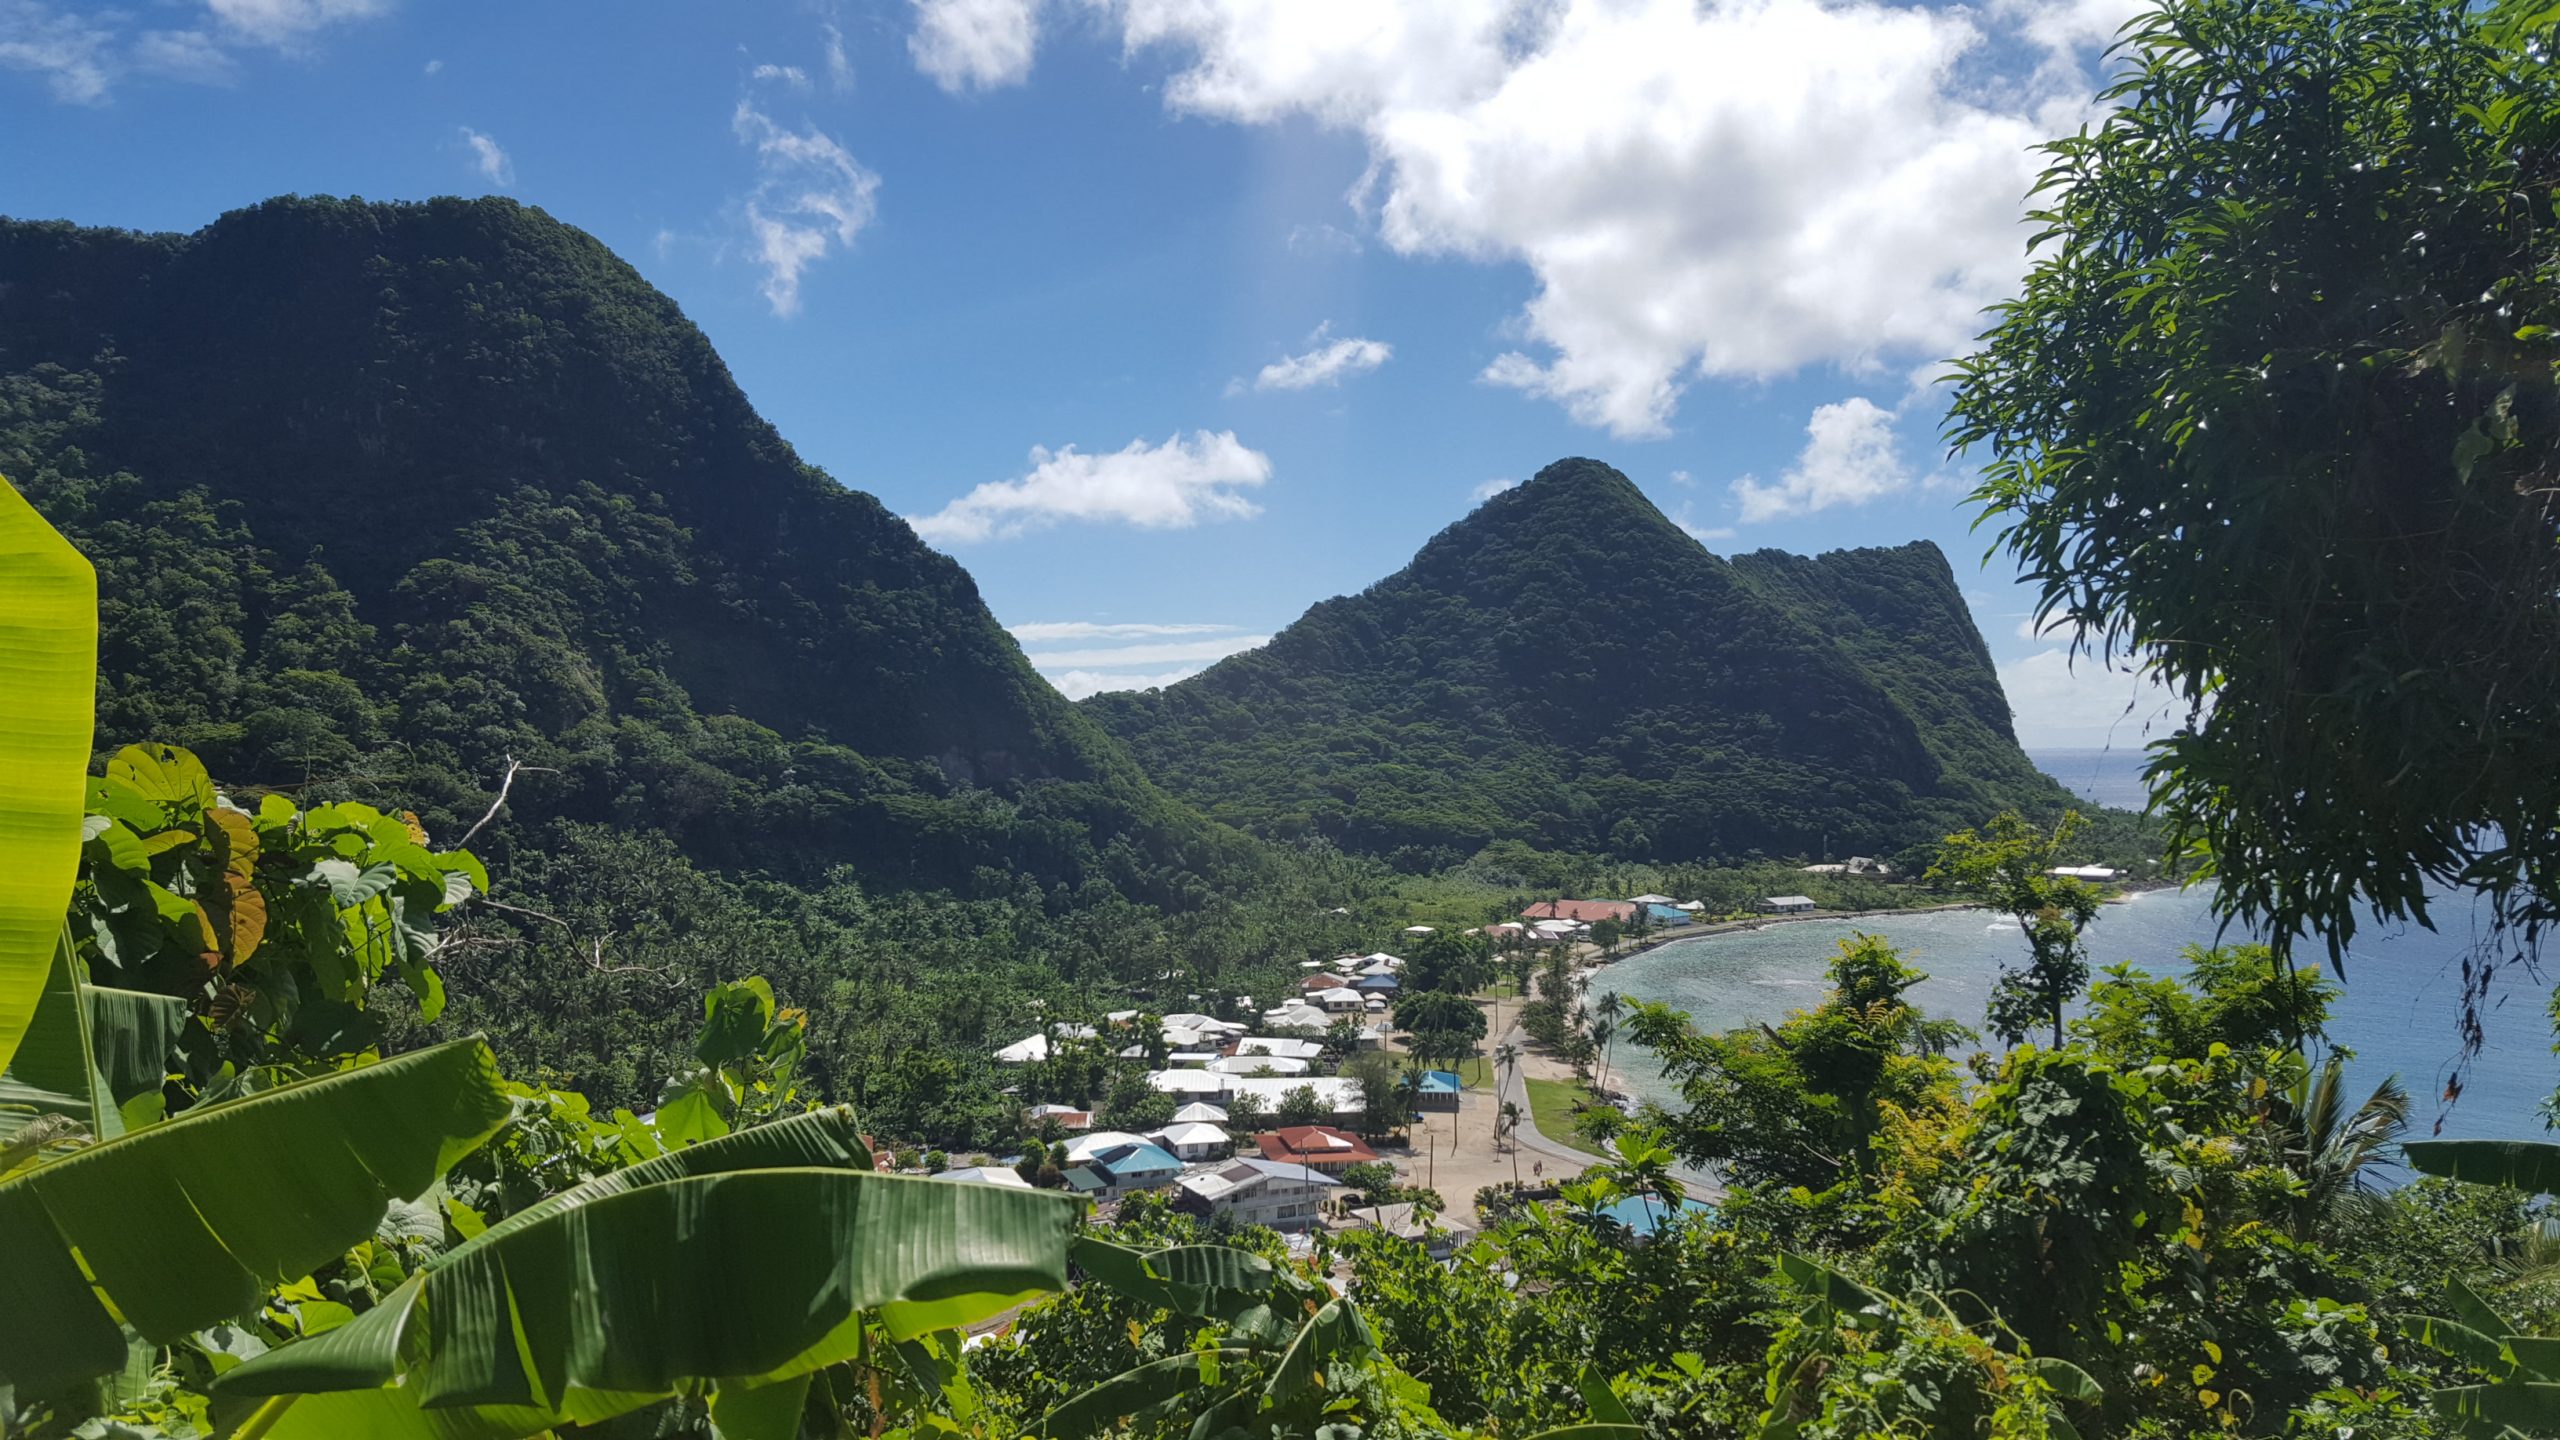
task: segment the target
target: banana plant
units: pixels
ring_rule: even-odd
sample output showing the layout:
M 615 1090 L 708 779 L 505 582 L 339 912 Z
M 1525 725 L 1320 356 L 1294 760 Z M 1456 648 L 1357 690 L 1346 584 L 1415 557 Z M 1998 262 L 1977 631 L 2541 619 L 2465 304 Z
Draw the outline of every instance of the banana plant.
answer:
M 0 476 L 0 732 L 9 742 L 0 748 L 0 1067 L 7 1067 L 32 1021 L 47 984 L 79 854 L 86 769 L 93 736 L 97 638 L 96 580 L 91 566 Z
M 487 1047 L 469 1038 L 213 1106 L 97 1144 L 0 1180 L 0 1383 L 42 1395 L 126 1365 L 129 1329 L 156 1346 L 256 1310 L 273 1287 L 306 1274 L 372 1234 L 393 1201 L 421 1196 L 454 1161 L 486 1141 L 512 1114 Z
M 871 1330 L 903 1343 L 982 1320 L 1065 1283 L 1066 1247 L 1078 1204 L 1064 1196 L 876 1174 L 849 1109 L 840 1107 L 733 1133 L 612 1173 L 531 1206 L 440 1256 L 352 1324 L 280 1347 L 228 1371 L 216 1385 L 219 1397 L 257 1400 L 267 1440 L 512 1440 L 566 1424 L 593 1424 L 672 1396 L 703 1396 L 728 1440 L 791 1440 L 814 1373 L 864 1353 Z
M 2430 1391 L 2430 1403 L 2466 1435 L 2488 1440 L 2560 1431 L 2560 1339 L 2524 1335 L 2457 1276 L 2447 1280 L 2445 1294 L 2450 1317 L 2406 1317 L 2401 1325 L 2405 1336 L 2446 1353 L 2490 1377 L 2487 1382 Z

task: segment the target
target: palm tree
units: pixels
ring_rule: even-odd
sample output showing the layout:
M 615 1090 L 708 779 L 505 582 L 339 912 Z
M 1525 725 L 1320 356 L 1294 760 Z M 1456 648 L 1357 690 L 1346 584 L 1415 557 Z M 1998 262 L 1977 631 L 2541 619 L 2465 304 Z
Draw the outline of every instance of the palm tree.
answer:
M 1514 1180 L 1515 1187 L 1520 1183 L 1518 1165 L 1520 1147 L 1517 1135 L 1523 1116 L 1522 1108 L 1517 1102 L 1505 1100 L 1501 1105 L 1497 1125 L 1497 1135 L 1508 1143 L 1513 1158 Z
M 1602 1048 L 1605 1056 L 1613 1046 L 1616 1025 L 1612 1019 L 1604 1016 L 1592 1022 L 1590 1029 L 1590 1037 L 1593 1044 Z M 1601 1087 L 1606 1089 L 1609 1076 L 1607 1062 L 1604 1057 L 1601 1068 Z
M 1613 1042 L 1618 1022 L 1626 1012 L 1627 1006 L 1620 992 L 1613 990 L 1604 994 L 1593 1008 L 1601 1020 L 1594 1027 L 1594 1039 L 1609 1049 L 1604 1052 L 1603 1072 L 1613 1072 Z
M 2387 1077 L 2350 1112 L 2344 1087 L 2345 1058 L 2333 1052 L 2315 1073 L 2306 1072 L 2293 1081 L 2278 1108 L 2276 1124 L 2284 1165 L 2301 1183 L 2301 1193 L 2290 1200 L 2289 1230 L 2299 1240 L 2344 1208 L 2370 1205 L 2375 1200 L 2364 1172 L 2406 1130 L 2410 1109 L 2408 1094 L 2395 1077 Z
M 1620 1158 L 1615 1164 L 1598 1167 L 1628 1193 L 1660 1202 L 1666 1220 L 1679 1212 L 1686 1198 L 1685 1186 L 1672 1171 L 1677 1157 L 1664 1132 L 1648 1127 L 1632 1127 L 1619 1134 L 1615 1142 Z

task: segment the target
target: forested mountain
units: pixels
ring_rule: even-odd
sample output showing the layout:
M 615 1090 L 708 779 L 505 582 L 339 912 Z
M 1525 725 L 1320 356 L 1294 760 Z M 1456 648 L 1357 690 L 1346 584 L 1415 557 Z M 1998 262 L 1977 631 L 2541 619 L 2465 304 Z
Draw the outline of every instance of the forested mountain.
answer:
M 1083 704 L 1164 783 L 1219 817 L 1270 835 L 1320 834 L 1413 868 L 1434 868 L 1500 838 L 1656 860 L 1901 850 L 2010 806 L 2049 812 L 2065 799 L 2020 753 L 1992 664 L 1941 554 L 1929 543 L 1805 559 L 1766 552 L 1729 562 L 1705 551 L 1608 465 L 1581 459 L 1561 461 L 1440 533 L 1404 569 L 1358 595 L 1322 602 L 1266 645 L 1160 691 L 1098 695 Z
M 697 863 L 803 881 L 846 863 L 872 881 L 963 890 L 1096 882 L 1156 902 L 1197 898 L 1200 872 L 1248 848 L 1151 787 L 1117 748 L 1034 674 L 957 563 L 928 549 L 879 502 L 808 467 L 751 407 L 704 336 L 641 277 L 586 234 L 505 199 L 394 204 L 284 198 L 228 215 L 189 237 L 0 222 L 0 468 L 98 564 L 106 601 L 100 746 L 151 738 L 191 746 L 228 782 L 278 786 L 356 782 L 370 799 L 414 806 L 442 831 L 476 817 L 509 758 L 544 770 L 515 789 L 521 822 L 596 821 L 664 833 Z

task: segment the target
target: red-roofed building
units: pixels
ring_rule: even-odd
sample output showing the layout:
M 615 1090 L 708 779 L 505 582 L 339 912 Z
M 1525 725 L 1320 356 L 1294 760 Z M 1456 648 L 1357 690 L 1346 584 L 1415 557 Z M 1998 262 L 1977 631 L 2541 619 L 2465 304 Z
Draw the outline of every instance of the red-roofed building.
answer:
M 1587 925 L 1606 919 L 1624 923 L 1634 918 L 1637 908 L 1633 903 L 1623 901 L 1558 899 L 1533 905 L 1522 912 L 1522 918 L 1528 920 L 1567 920 Z
M 1289 1127 L 1256 1136 L 1256 1143 L 1264 1159 L 1301 1165 L 1334 1176 L 1351 1165 L 1376 1161 L 1380 1158 L 1370 1146 L 1353 1134 L 1327 1126 Z

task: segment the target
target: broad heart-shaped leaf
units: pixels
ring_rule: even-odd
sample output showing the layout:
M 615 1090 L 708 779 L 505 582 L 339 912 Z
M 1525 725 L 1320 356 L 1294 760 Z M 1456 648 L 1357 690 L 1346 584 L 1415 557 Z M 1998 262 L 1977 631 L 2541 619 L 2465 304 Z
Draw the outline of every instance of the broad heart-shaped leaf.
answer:
M 485 1142 L 512 1114 L 487 1047 L 470 1038 L 202 1109 L 0 1181 L 0 1379 L 37 1394 L 121 1366 L 126 1344 L 100 1293 L 145 1340 L 160 1344 L 254 1309 L 272 1285 L 303 1274 L 372 1234 L 391 1200 L 419 1196 L 456 1160 Z
M 2405 1142 L 2401 1147 L 2407 1164 L 2420 1173 L 2480 1184 L 2510 1187 L 2532 1194 L 2560 1194 L 2560 1143 L 2516 1140 L 2442 1140 Z
M 95 575 L 89 563 L 43 519 L 5 479 L 0 477 L 0 1069 L 8 1065 L 33 1017 L 53 962 L 55 943 L 69 903 L 81 847 L 96 686 L 97 604 Z

